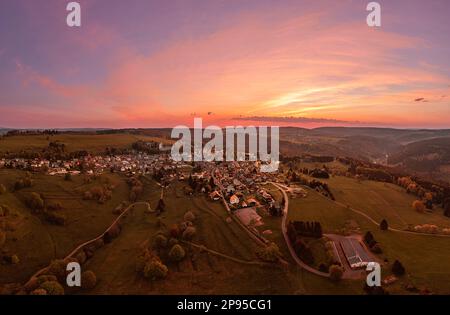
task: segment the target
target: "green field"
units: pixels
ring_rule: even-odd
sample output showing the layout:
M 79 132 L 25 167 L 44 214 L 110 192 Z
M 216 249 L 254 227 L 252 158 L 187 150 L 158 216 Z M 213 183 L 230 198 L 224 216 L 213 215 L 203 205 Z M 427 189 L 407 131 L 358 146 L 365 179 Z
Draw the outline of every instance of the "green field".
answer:
M 4 249 L 19 256 L 21 262 L 16 265 L 3 266 L 0 270 L 0 283 L 24 281 L 36 271 L 49 263 L 52 259 L 64 257 L 77 245 L 100 234 L 109 226 L 116 216 L 111 211 L 124 200 L 128 199 L 129 189 L 123 178 L 116 174 L 105 174 L 90 183 L 84 183 L 83 176 L 73 176 L 71 181 L 65 181 L 62 177 L 39 174 L 33 174 L 33 187 L 22 189 L 16 192 L 9 192 L 0 196 L 0 203 L 9 206 L 17 215 L 17 223 L 12 230 L 7 231 L 7 240 Z M 31 192 L 36 192 L 42 195 L 46 203 L 59 202 L 63 208 L 58 211 L 67 217 L 65 226 L 52 225 L 45 220 L 42 215 L 33 214 L 24 203 L 24 199 Z M 111 199 L 101 205 L 95 201 L 82 199 L 82 193 L 95 185 L 99 185 L 107 183 L 115 186 Z M 26 172 L 2 169 L 0 173 L 0 182 L 9 188 L 13 186 L 15 180 L 24 176 Z
M 379 227 L 364 217 L 351 211 L 345 207 L 337 204 L 312 190 L 308 190 L 308 197 L 290 200 L 289 220 L 320 221 L 325 233 L 331 233 L 338 232 L 350 225 L 359 227 L 362 234 L 370 230 L 381 246 L 383 253 L 379 255 L 382 261 L 387 260 L 382 267 L 384 275 L 389 274 L 392 263 L 397 259 L 401 261 L 406 268 L 407 274 L 391 288 L 392 292 L 400 294 L 406 293 L 403 288 L 405 284 L 410 283 L 422 288 L 430 288 L 433 292 L 441 294 L 450 294 L 450 289 L 448 285 L 450 278 L 450 271 L 447 267 L 450 256 L 450 238 L 424 235 L 414 235 L 390 231 L 380 231 Z
M 378 222 L 383 219 L 387 220 L 391 227 L 399 229 L 406 229 L 409 225 L 428 224 L 434 224 L 440 227 L 450 227 L 450 218 L 443 216 L 443 209 L 439 207 L 435 207 L 433 213 L 419 213 L 412 208 L 412 202 L 418 198 L 406 193 L 404 189 L 394 184 L 366 180 L 358 181 L 354 179 L 340 176 L 336 176 L 326 180 L 330 187 L 333 194 L 337 201 L 341 202 L 365 213 Z
M 0 138 L 0 153 L 26 151 L 30 151 L 39 150 L 48 146 L 49 142 L 60 142 L 66 144 L 66 152 L 80 151 L 85 150 L 92 153 L 103 153 L 107 147 L 112 147 L 120 149 L 131 148 L 131 144 L 139 140 L 162 142 L 167 142 L 168 140 L 149 136 L 128 134 L 129 133 L 117 134 L 107 134 L 103 135 L 91 134 L 62 134 L 49 136 L 45 135 L 23 135 Z
M 156 225 L 157 219 L 154 214 L 145 214 L 143 210 L 135 209 L 127 218 L 123 225 L 123 229 L 119 238 L 98 251 L 85 267 L 94 271 L 100 280 L 98 286 L 90 293 L 101 294 L 226 294 L 292 294 L 293 292 L 304 293 L 301 282 L 301 277 L 294 277 L 289 273 L 276 266 L 267 267 L 236 262 L 228 259 L 195 249 L 185 245 L 188 250 L 188 258 L 178 265 L 168 262 L 169 272 L 167 279 L 162 281 L 152 282 L 138 277 L 135 271 L 135 259 L 143 246 L 147 246 L 149 241 L 159 230 L 164 229 Z M 203 196 L 190 197 L 183 194 L 183 183 L 173 183 L 165 193 L 166 210 L 160 217 L 161 221 L 167 226 L 181 221 L 185 212 L 189 210 L 194 212 L 197 217 L 195 223 L 197 230 L 197 235 L 193 242 L 231 257 L 250 262 L 259 262 L 255 254 L 259 247 L 235 221 L 226 222 L 228 215 L 220 202 L 211 202 Z

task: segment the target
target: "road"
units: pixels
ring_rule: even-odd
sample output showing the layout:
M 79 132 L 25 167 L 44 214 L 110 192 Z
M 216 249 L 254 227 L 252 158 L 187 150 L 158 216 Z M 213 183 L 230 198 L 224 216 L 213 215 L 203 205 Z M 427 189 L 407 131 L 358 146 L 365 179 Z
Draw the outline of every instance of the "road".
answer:
M 310 272 L 319 276 L 325 277 L 329 278 L 329 273 L 325 273 L 318 270 L 306 264 L 298 258 L 293 247 L 292 246 L 287 233 L 287 219 L 289 207 L 289 199 L 287 194 L 285 190 L 286 187 L 277 183 L 273 182 L 268 182 L 270 183 L 279 189 L 282 193 L 285 201 L 283 210 L 283 214 L 281 226 L 283 235 L 287 246 L 292 257 L 297 264 L 302 268 Z

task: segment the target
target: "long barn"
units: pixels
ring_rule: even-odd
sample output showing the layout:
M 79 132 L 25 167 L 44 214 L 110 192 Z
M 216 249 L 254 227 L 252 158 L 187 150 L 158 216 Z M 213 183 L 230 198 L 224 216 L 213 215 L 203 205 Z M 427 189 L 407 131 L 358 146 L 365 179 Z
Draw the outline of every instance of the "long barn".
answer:
M 342 249 L 351 268 L 354 269 L 364 267 L 368 264 L 371 260 L 369 256 L 364 248 L 358 240 L 350 238 L 345 239 L 340 241 L 340 245 Z

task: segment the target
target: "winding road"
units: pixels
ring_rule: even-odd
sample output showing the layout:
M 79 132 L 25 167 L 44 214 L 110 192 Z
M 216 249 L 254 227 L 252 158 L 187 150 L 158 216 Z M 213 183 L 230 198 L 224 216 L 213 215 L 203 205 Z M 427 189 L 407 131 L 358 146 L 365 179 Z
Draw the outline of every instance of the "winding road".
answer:
M 285 201 L 283 211 L 283 216 L 281 226 L 283 235 L 287 246 L 292 257 L 297 264 L 302 268 L 310 272 L 319 276 L 325 277 L 329 278 L 329 273 L 322 272 L 306 264 L 299 259 L 289 239 L 287 232 L 287 218 L 289 206 L 289 199 L 284 187 L 278 183 L 272 182 L 268 182 L 278 188 L 282 193 Z

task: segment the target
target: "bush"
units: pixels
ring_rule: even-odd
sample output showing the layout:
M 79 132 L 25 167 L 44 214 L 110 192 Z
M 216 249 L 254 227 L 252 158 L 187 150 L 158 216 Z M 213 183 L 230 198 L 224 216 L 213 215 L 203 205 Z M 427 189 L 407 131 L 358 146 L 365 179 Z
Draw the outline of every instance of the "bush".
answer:
M 380 229 L 384 231 L 384 230 L 388 230 L 388 222 L 384 219 L 383 219 L 380 224 Z
M 6 191 L 6 187 L 2 184 L 0 184 L 0 195 L 3 194 L 5 194 L 7 190 Z
M 87 289 L 88 290 L 92 289 L 96 286 L 97 280 L 96 276 L 94 272 L 90 270 L 83 272 L 81 276 L 81 285 L 83 289 Z
M 43 209 L 44 207 L 44 202 L 40 195 L 38 193 L 32 192 L 28 197 L 26 201 L 27 206 L 32 210 L 37 212 L 38 211 Z
M 168 272 L 168 268 L 159 260 L 155 258 L 154 258 L 145 264 L 143 272 L 144 272 L 144 276 L 149 279 L 152 280 L 162 279 L 166 277 Z
M 44 283 L 49 281 L 53 281 L 57 282 L 57 280 L 56 276 L 52 275 L 42 275 L 37 278 L 37 282 L 38 286 L 42 285 Z
M 295 242 L 293 246 L 296 253 L 299 259 L 303 261 L 305 263 L 309 265 L 313 265 L 314 263 L 314 257 L 311 250 L 309 246 L 303 242 L 299 237 Z
M 184 231 L 182 237 L 187 240 L 192 240 L 194 237 L 196 233 L 196 231 L 195 227 L 191 226 L 188 226 Z
M 47 210 L 52 211 L 57 211 L 62 210 L 63 207 L 62 206 L 60 202 L 50 202 L 52 203 L 47 203 L 47 207 L 46 205 Z
M 65 281 L 66 275 L 66 269 L 67 265 L 64 260 L 60 259 L 56 260 L 53 260 L 50 265 L 48 269 L 49 274 L 56 276 L 57 279 L 62 282 Z
M 82 249 L 75 257 L 79 263 L 79 264 L 83 264 L 85 263 L 87 259 L 86 254 Z
M 20 260 L 18 256 L 18 255 L 15 254 L 11 256 L 11 264 L 15 264 L 13 265 L 19 264 Z
M 65 182 L 66 181 L 70 181 L 72 178 L 71 174 L 70 173 L 66 173 L 64 177 Z
M 275 243 L 271 243 L 266 247 L 262 249 L 257 252 L 257 256 L 262 260 L 268 262 L 276 262 L 279 260 L 279 256 L 281 255 L 278 247 Z
M 184 259 L 185 255 L 186 255 L 185 251 L 181 245 L 177 244 L 171 248 L 171 249 L 169 253 L 169 258 L 173 261 L 178 262 Z
M 179 244 L 179 243 L 178 239 L 174 238 L 170 238 L 167 245 L 169 246 L 167 247 L 171 247 L 170 248 L 177 244 Z
M 177 224 L 173 224 L 170 228 L 169 231 L 170 235 L 174 238 L 179 238 L 181 234 L 181 232 L 179 226 Z
M 120 234 L 121 230 L 121 227 L 119 223 L 117 223 L 111 227 L 108 231 L 104 233 L 103 238 L 104 244 L 109 243 Z
M 370 249 L 373 253 L 377 254 L 381 254 L 382 252 L 382 250 L 379 244 L 380 243 L 375 243 Z
M 405 269 L 401 262 L 397 260 L 396 259 L 392 267 L 392 272 L 397 276 L 401 276 L 405 274 Z
M 329 270 L 328 266 L 324 263 L 320 263 L 319 267 L 319 271 L 326 273 L 330 272 L 329 271 Z
M 418 225 L 414 227 L 414 231 L 421 233 L 435 234 L 439 233 L 439 229 L 438 226 L 430 224 L 424 224 L 422 225 Z
M 423 202 L 419 200 L 415 200 L 412 205 L 413 209 L 418 212 L 420 213 L 424 213 L 426 208 L 424 203 Z
M 364 241 L 368 246 L 370 248 L 374 246 L 374 245 L 378 243 L 377 242 L 374 237 L 373 234 L 369 231 L 365 234 L 364 239 Z
M 168 242 L 167 238 L 163 235 L 161 234 L 157 234 L 154 240 L 154 247 L 158 249 L 166 248 L 168 243 Z
M 342 267 L 338 265 L 333 265 L 329 267 L 330 278 L 331 280 L 336 282 L 342 279 L 343 273 L 344 271 Z
M 66 222 L 66 216 L 63 214 L 53 211 L 46 211 L 45 214 L 45 219 L 50 223 L 55 225 L 59 225 L 64 226 Z
M 56 281 L 47 281 L 43 283 L 40 288 L 45 290 L 46 291 L 48 295 L 64 295 L 64 288 Z
M 193 222 L 195 220 L 195 216 L 192 211 L 187 211 L 189 212 L 186 212 L 184 216 L 184 220 L 187 221 Z

